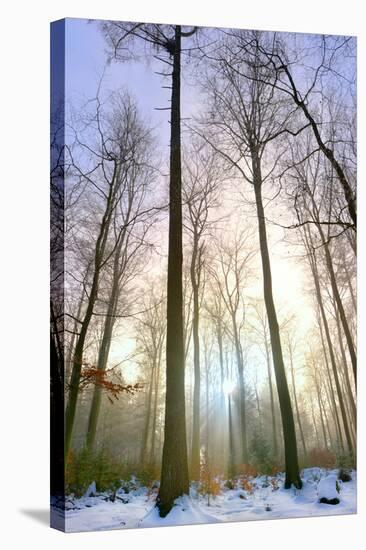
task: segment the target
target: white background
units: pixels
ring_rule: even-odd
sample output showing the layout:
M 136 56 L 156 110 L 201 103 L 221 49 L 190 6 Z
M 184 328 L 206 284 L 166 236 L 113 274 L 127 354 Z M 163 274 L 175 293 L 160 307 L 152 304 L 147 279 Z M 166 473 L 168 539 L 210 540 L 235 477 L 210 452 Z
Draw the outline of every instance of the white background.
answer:
M 266 548 L 326 550 L 342 548 L 352 550 L 364 547 L 366 534 L 365 468 L 366 464 L 365 441 L 365 350 L 364 337 L 366 302 L 365 296 L 365 192 L 366 56 L 365 16 L 362 12 L 363 0 L 258 0 L 254 2 L 227 0 L 213 5 L 212 0 L 129 1 L 97 0 L 28 1 L 8 0 L 1 8 L 0 157 L 0 410 L 0 544 L 6 549 L 27 547 L 76 549 L 109 547 L 160 548 L 231 548 Z M 48 262 L 48 194 L 49 54 L 49 22 L 66 16 L 133 20 L 310 32 L 357 34 L 359 39 L 359 312 L 359 512 L 357 516 L 265 521 L 258 522 L 65 535 L 48 528 L 46 522 L 48 505 L 49 455 Z

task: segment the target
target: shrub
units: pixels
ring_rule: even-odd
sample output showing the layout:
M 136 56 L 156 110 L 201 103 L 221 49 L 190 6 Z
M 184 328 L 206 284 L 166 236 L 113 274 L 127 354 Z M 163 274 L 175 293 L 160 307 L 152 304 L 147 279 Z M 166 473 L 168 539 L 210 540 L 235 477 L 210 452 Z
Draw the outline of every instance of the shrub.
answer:
M 78 452 L 70 451 L 66 465 L 65 484 L 65 488 L 67 495 L 72 493 L 77 497 L 82 496 L 93 481 L 96 483 L 97 492 L 110 490 L 114 491 L 120 486 L 122 474 L 123 466 L 115 460 L 104 450 L 97 453 L 88 452 L 85 448 Z
M 248 477 L 256 477 L 258 474 L 258 470 L 253 465 L 249 464 L 238 464 L 236 468 L 236 472 L 239 477 L 243 476 Z
M 219 477 L 213 470 L 209 463 L 209 462 L 206 450 L 202 456 L 201 460 L 200 469 L 200 480 L 198 488 L 198 492 L 203 495 L 207 497 L 207 505 L 210 506 L 210 497 L 216 497 L 220 493 L 221 485 L 221 481 Z
M 143 487 L 152 488 L 153 485 L 157 485 L 157 483 L 160 479 L 160 466 L 153 464 L 145 464 L 136 471 L 138 472 L 136 477 Z
M 273 462 L 273 458 L 271 454 L 271 448 L 267 440 L 259 430 L 254 430 L 250 445 L 250 450 L 252 458 L 252 462 L 256 465 L 257 473 L 268 475 L 272 473 L 274 466 Z
M 272 491 L 275 491 L 279 489 L 279 482 L 277 478 L 276 477 L 272 477 L 270 480 L 271 488 L 272 486 Z
M 336 459 L 336 463 L 337 467 L 345 469 L 353 469 L 354 467 L 354 460 L 353 456 L 349 453 L 344 452 L 342 453 L 337 453 Z
M 326 468 L 334 468 L 336 461 L 336 457 L 334 453 L 328 450 L 324 449 L 317 448 L 313 448 L 308 455 L 308 461 L 310 466 L 316 466 Z
M 230 490 L 233 490 L 234 488 L 234 484 L 232 480 L 230 479 L 229 479 L 225 481 L 224 487 Z
M 253 485 L 247 478 L 243 477 L 240 481 L 241 487 L 250 495 L 252 495 L 254 492 L 254 487 Z

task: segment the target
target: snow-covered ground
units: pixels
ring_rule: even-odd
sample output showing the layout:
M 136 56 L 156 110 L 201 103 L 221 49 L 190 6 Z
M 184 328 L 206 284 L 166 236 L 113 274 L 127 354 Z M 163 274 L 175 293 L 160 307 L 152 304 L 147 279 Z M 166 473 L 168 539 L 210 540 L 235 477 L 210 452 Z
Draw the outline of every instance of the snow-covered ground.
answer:
M 114 502 L 108 500 L 109 495 L 85 496 L 79 499 L 68 498 L 66 505 L 66 519 L 65 526 L 67 532 L 180 525 L 255 520 L 349 514 L 356 513 L 356 472 L 352 472 L 352 481 L 343 483 L 337 479 L 337 471 L 317 468 L 308 468 L 302 472 L 303 486 L 302 490 L 291 489 L 287 490 L 283 489 L 283 476 L 279 475 L 272 484 L 271 479 L 264 476 L 251 479 L 252 493 L 239 488 L 230 490 L 224 488 L 220 495 L 210 499 L 210 507 L 207 503 L 207 497 L 200 496 L 192 489 L 190 497 L 186 496 L 179 499 L 167 517 L 163 519 L 159 517 L 155 504 L 156 492 L 143 487 L 133 488 L 127 493 L 121 488 L 117 493 Z M 339 500 L 338 504 L 332 505 L 318 502 L 322 497 Z

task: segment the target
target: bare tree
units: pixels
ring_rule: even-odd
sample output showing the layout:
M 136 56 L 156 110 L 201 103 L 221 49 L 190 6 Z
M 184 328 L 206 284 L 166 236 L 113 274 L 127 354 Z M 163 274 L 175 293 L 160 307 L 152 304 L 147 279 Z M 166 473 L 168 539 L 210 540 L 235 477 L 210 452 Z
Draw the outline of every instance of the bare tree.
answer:
M 144 302 L 145 311 L 136 322 L 137 336 L 137 346 L 149 373 L 150 373 L 148 386 L 144 426 L 140 456 L 140 463 L 153 465 L 155 461 L 156 445 L 157 419 L 157 412 L 160 392 L 161 390 L 161 369 L 166 331 L 166 326 L 164 310 L 166 306 L 165 296 L 151 285 L 149 296 Z M 148 453 L 148 448 L 149 432 L 150 434 L 150 449 Z
M 272 428 L 272 442 L 273 452 L 275 459 L 278 459 L 278 445 L 277 426 L 274 395 L 272 376 L 271 351 L 270 348 L 270 337 L 268 325 L 268 320 L 266 312 L 262 306 L 262 303 L 256 301 L 251 304 L 255 312 L 255 322 L 250 324 L 251 332 L 260 339 L 259 347 L 264 355 L 266 361 L 268 380 L 270 399 L 271 418 Z
M 126 176 L 135 161 L 134 153 L 136 148 L 149 133 L 140 120 L 136 107 L 129 96 L 120 96 L 117 101 L 112 112 L 108 115 L 103 112 L 99 99 L 96 99 L 96 108 L 93 118 L 97 127 L 97 143 L 91 144 L 85 143 L 77 136 L 78 143 L 83 153 L 87 150 L 91 156 L 88 167 L 83 168 L 75 164 L 77 176 L 95 190 L 100 200 L 101 219 L 97 227 L 97 233 L 93 255 L 93 264 L 90 287 L 88 291 L 88 300 L 83 318 L 79 320 L 79 329 L 74 350 L 73 366 L 69 386 L 69 393 L 65 416 L 65 451 L 66 457 L 70 448 L 77 401 L 79 390 L 79 384 L 83 362 L 84 348 L 87 334 L 97 300 L 101 273 L 114 251 L 108 249 L 110 231 L 116 209 L 119 203 Z M 123 234 L 124 226 L 121 226 L 114 244 L 117 246 Z
M 154 171 L 150 167 L 149 151 L 145 151 L 149 143 L 140 142 L 135 152 L 135 164 L 127 173 L 124 184 L 121 189 L 119 205 L 116 209 L 113 225 L 113 234 L 110 245 L 114 249 L 111 282 L 106 311 L 98 312 L 98 315 L 105 315 L 103 332 L 99 349 L 97 367 L 100 372 L 104 372 L 107 366 L 109 353 L 116 319 L 120 316 L 127 314 L 127 310 L 120 312 L 122 294 L 127 292 L 129 284 L 134 278 L 141 267 L 142 261 L 146 262 L 146 255 L 149 247 L 146 241 L 146 235 L 150 228 L 151 222 L 146 219 L 146 197 L 154 181 Z M 100 385 L 95 385 L 90 412 L 86 437 L 86 446 L 90 451 L 94 445 L 101 400 L 101 393 L 102 389 Z M 125 303 L 122 310 L 129 309 Z
M 297 80 L 295 66 L 299 72 L 299 58 L 309 56 L 305 47 L 301 53 L 297 49 L 297 53 L 293 52 L 285 41 L 273 34 L 270 41 L 264 42 L 259 35 L 253 36 L 245 43 L 241 42 L 244 51 L 251 56 L 253 48 L 261 54 L 261 62 L 258 66 L 258 72 L 253 78 L 269 85 L 292 100 L 297 110 L 301 111 L 306 122 L 302 129 L 307 127 L 311 129 L 317 146 L 314 151 L 319 150 L 329 162 L 338 178 L 343 191 L 349 215 L 356 232 L 357 224 L 356 194 L 347 176 L 347 172 L 341 158 L 347 158 L 347 154 L 339 155 L 339 147 L 334 139 L 325 133 L 326 126 L 323 121 L 319 122 L 319 114 L 316 107 L 312 103 L 312 96 L 321 92 L 325 81 L 331 77 L 337 76 L 335 87 L 347 82 L 352 93 L 355 93 L 354 74 L 349 75 L 343 75 L 338 72 L 337 61 L 344 55 L 354 56 L 355 43 L 351 37 L 332 37 L 320 36 L 312 39 L 320 41 L 317 48 L 318 56 L 309 60 L 310 67 L 315 64 L 310 81 L 305 89 L 303 82 L 308 82 L 308 75 L 302 76 L 302 85 Z M 352 154 L 354 140 L 351 134 L 348 150 L 348 159 Z M 248 74 L 239 67 L 234 68 L 240 74 Z M 314 45 L 310 44 L 307 48 L 314 53 Z M 323 101 L 327 100 L 323 94 Z M 343 141 L 343 146 L 347 142 Z M 345 130 L 343 126 L 343 135 Z
M 200 475 L 200 380 L 201 376 L 200 357 L 199 321 L 200 313 L 200 290 L 202 279 L 202 272 L 204 260 L 205 238 L 212 225 L 212 221 L 209 217 L 210 210 L 217 205 L 217 190 L 222 178 L 216 156 L 205 144 L 196 142 L 190 153 L 186 153 L 187 159 L 184 165 L 183 196 L 187 211 L 184 221 L 184 225 L 187 230 L 192 249 L 190 267 L 190 276 L 192 288 L 193 308 L 192 328 L 193 338 L 194 372 L 193 418 L 190 477 L 194 480 L 198 480 Z
M 226 326 L 234 345 L 238 375 L 239 386 L 240 420 L 242 463 L 248 464 L 247 424 L 246 419 L 246 394 L 244 368 L 243 337 L 243 331 L 245 320 L 245 313 L 244 290 L 250 274 L 250 263 L 254 255 L 253 249 L 250 244 L 251 234 L 247 231 L 243 231 L 235 237 L 233 242 L 217 241 L 215 247 L 215 256 L 209 269 L 212 276 L 230 317 L 230 322 Z
M 281 137 L 288 133 L 296 136 L 302 129 L 293 131 L 288 124 L 292 114 L 281 97 L 276 97 L 275 88 L 270 84 L 273 77 L 272 69 L 267 67 L 267 72 L 263 72 L 263 58 L 258 46 L 242 55 L 244 47 L 248 42 L 257 42 L 260 38 L 260 33 L 239 33 L 234 41 L 226 40 L 219 51 L 219 59 L 214 62 L 215 77 L 208 76 L 206 83 L 207 92 L 211 102 L 209 115 L 206 121 L 206 139 L 239 173 L 245 182 L 252 186 L 255 198 L 263 276 L 264 298 L 268 317 L 271 340 L 271 346 L 281 413 L 285 447 L 286 476 L 285 487 L 289 488 L 293 484 L 301 489 L 302 484 L 299 473 L 295 427 L 290 396 L 286 376 L 276 310 L 273 297 L 271 269 L 263 197 L 263 184 L 270 179 L 276 168 L 283 149 L 279 146 Z M 277 145 L 277 154 L 270 146 L 276 139 Z

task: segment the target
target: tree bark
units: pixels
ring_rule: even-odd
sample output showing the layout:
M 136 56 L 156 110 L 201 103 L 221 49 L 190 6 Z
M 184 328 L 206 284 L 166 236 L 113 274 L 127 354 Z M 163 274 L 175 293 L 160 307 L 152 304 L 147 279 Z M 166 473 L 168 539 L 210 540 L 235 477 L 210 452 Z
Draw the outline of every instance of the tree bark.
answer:
M 154 399 L 152 417 L 151 445 L 150 452 L 150 464 L 153 465 L 155 464 L 155 458 L 156 436 L 157 412 L 158 401 L 159 393 L 160 371 L 161 353 L 159 355 L 155 371 L 155 378 Z
M 302 483 L 299 472 L 298 458 L 295 427 L 291 402 L 286 376 L 283 358 L 279 327 L 273 297 L 271 270 L 266 230 L 265 218 L 262 197 L 262 181 L 260 164 L 260 160 L 255 150 L 252 150 L 252 163 L 254 190 L 256 202 L 258 225 L 263 277 L 264 297 L 268 320 L 270 333 L 272 353 L 278 393 L 282 421 L 285 451 L 285 467 L 286 473 L 285 484 L 285 488 L 289 488 L 293 485 L 298 488 L 302 488 Z
M 317 299 L 320 311 L 324 329 L 334 377 L 342 418 L 347 444 L 350 455 L 353 456 L 353 452 L 352 443 L 343 397 L 338 375 L 336 362 L 334 354 L 332 342 L 329 330 L 328 322 L 326 316 L 321 293 L 317 267 L 315 254 L 311 247 L 309 240 L 310 236 L 305 233 L 305 239 L 306 239 L 310 263 L 314 281 Z
M 150 378 L 149 387 L 146 406 L 146 413 L 143 433 L 140 454 L 140 465 L 143 466 L 146 462 L 146 457 L 147 451 L 149 430 L 151 413 L 152 396 L 153 390 L 154 379 L 155 367 L 154 361 L 151 368 L 151 373 Z
M 318 430 L 316 421 L 315 417 L 314 404 L 312 398 L 311 399 L 311 404 L 312 418 L 315 431 L 317 444 L 317 448 L 320 448 L 320 442 Z
M 190 476 L 192 480 L 198 481 L 200 477 L 200 389 L 201 385 L 200 362 L 199 322 L 199 276 L 196 271 L 200 269 L 197 265 L 199 260 L 198 255 L 198 238 L 195 231 L 193 241 L 193 247 L 190 271 L 193 296 L 193 317 L 192 321 L 194 366 L 194 383 L 193 406 L 193 421 L 192 436 L 191 459 L 191 467 Z
M 232 480 L 235 475 L 235 468 L 234 445 L 233 427 L 232 412 L 232 401 L 230 393 L 228 399 L 228 421 L 229 427 L 229 446 L 228 469 L 228 480 Z
M 119 272 L 120 246 L 115 254 L 113 274 L 113 282 L 107 310 L 107 314 L 104 322 L 104 326 L 102 340 L 99 348 L 97 368 L 103 372 L 106 370 L 111 343 L 114 323 L 115 323 L 115 314 L 117 309 L 119 290 Z M 93 396 L 90 410 L 86 438 L 86 447 L 89 451 L 93 450 L 95 442 L 98 421 L 101 403 L 102 391 L 100 385 L 94 385 Z
M 355 400 L 352 391 L 348 370 L 348 366 L 346 358 L 345 350 L 343 345 L 341 329 L 339 319 L 339 315 L 337 310 L 335 306 L 335 316 L 338 336 L 343 366 L 343 371 L 348 395 L 348 399 L 350 406 L 353 424 L 356 425 L 356 419 L 357 417 Z
M 277 425 L 275 413 L 274 396 L 272 380 L 271 364 L 270 359 L 270 355 L 268 343 L 265 339 L 266 360 L 267 364 L 268 382 L 269 382 L 270 402 L 271 411 L 272 431 L 272 443 L 275 460 L 278 460 L 278 451 L 277 430 Z
M 328 450 L 328 446 L 326 432 L 323 414 L 322 404 L 321 400 L 320 391 L 315 365 L 313 365 L 314 371 L 314 379 L 317 396 L 319 412 L 321 423 L 322 430 L 325 449 Z
M 324 338 L 322 324 L 322 320 L 319 318 L 320 312 L 319 310 L 318 317 L 318 324 L 320 333 L 323 352 L 326 368 L 328 381 L 329 393 L 330 398 L 328 402 L 332 404 L 334 419 L 335 417 L 335 426 L 337 438 L 339 445 L 340 450 L 344 453 L 344 446 L 341 427 L 338 411 L 338 408 L 335 400 L 333 384 L 328 359 Z
M 293 361 L 293 355 L 291 342 L 289 340 L 290 368 L 293 392 L 297 421 L 299 428 L 304 455 L 305 459 L 307 456 L 307 451 L 304 434 L 302 425 L 301 420 L 299 409 L 297 397 L 295 377 Z
M 239 402 L 240 424 L 242 463 L 247 465 L 248 461 L 247 429 L 246 422 L 246 397 L 244 375 L 244 370 L 243 359 L 241 349 L 240 337 L 239 337 L 235 314 L 232 314 L 232 318 L 234 335 L 234 342 L 235 346 L 238 375 L 239 389 Z
M 170 161 L 170 181 L 168 270 L 167 301 L 166 381 L 166 399 L 164 441 L 162 461 L 161 480 L 157 503 L 161 517 L 166 516 L 172 508 L 175 499 L 184 494 L 188 494 L 189 488 L 186 431 L 185 404 L 184 367 L 183 310 L 182 271 L 182 185 L 181 178 L 180 83 L 181 27 L 177 25 L 175 29 L 172 84 Z
M 120 165 L 115 163 L 113 176 L 109 188 L 105 211 L 101 223 L 95 249 L 94 260 L 94 270 L 92 282 L 89 294 L 89 298 L 84 318 L 81 324 L 80 331 L 75 347 L 73 365 L 69 387 L 69 396 L 65 414 L 65 457 L 67 457 L 71 444 L 72 435 L 79 389 L 79 385 L 83 361 L 84 347 L 87 333 L 98 294 L 100 273 L 102 268 L 105 249 L 108 237 L 111 220 L 111 216 L 114 208 L 114 201 L 119 178 Z
M 352 337 L 347 320 L 338 288 L 328 244 L 325 240 L 324 232 L 319 224 L 317 225 L 324 247 L 325 257 L 333 294 L 342 324 L 347 343 L 353 371 L 355 386 L 357 388 L 357 361 L 355 349 Z

